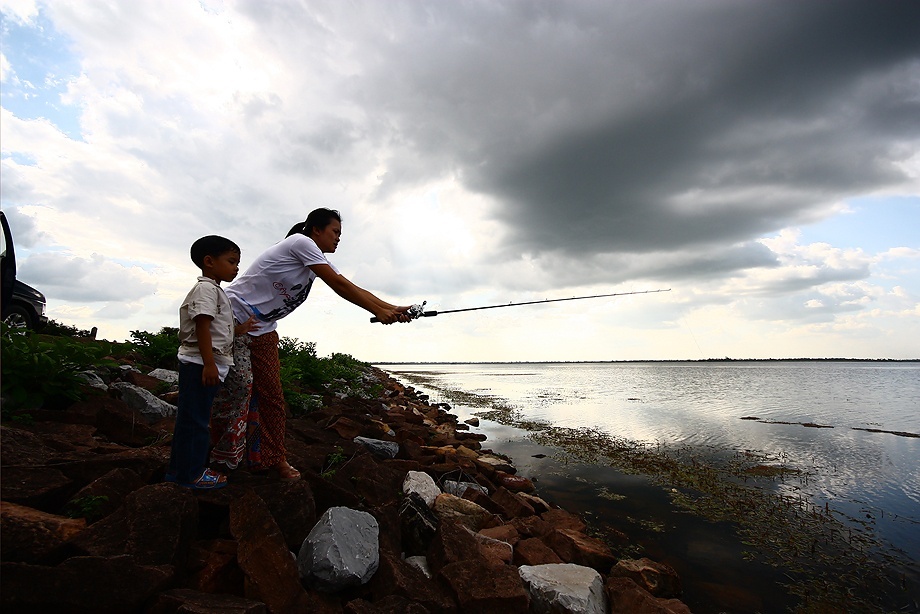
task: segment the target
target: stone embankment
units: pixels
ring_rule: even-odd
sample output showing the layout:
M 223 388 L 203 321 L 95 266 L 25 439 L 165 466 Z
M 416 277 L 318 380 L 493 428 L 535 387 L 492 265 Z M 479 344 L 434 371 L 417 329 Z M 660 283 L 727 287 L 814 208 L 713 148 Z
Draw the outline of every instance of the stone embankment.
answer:
M 2 425 L 0 604 L 5 612 L 125 612 L 320 613 L 579 612 L 684 613 L 679 579 L 671 568 L 646 559 L 618 561 L 606 543 L 589 535 L 584 520 L 541 499 L 530 480 L 517 474 L 510 460 L 481 447 L 485 439 L 447 410 L 375 369 L 368 373 L 384 385 L 380 398 L 325 396 L 322 408 L 288 423 L 288 459 L 304 476 L 296 482 L 237 470 L 226 489 L 194 492 L 162 481 L 169 456 L 172 396 L 140 393 L 164 390 L 162 380 L 123 368 L 117 377 L 94 381 L 94 394 L 65 410 L 30 412 L 33 422 Z

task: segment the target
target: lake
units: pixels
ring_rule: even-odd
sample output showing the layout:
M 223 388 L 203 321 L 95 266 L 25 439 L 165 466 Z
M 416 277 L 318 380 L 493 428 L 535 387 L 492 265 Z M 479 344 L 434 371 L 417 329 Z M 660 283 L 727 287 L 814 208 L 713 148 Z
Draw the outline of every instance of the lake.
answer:
M 717 465 L 755 457 L 758 466 L 783 470 L 761 488 L 801 502 L 803 509 L 841 522 L 852 544 L 854 532 L 866 540 L 860 548 L 895 559 L 909 582 L 916 579 L 920 550 L 920 362 L 869 361 L 706 361 L 698 362 L 454 364 L 388 364 L 379 366 L 397 378 L 431 394 L 433 402 L 448 402 L 461 419 L 494 406 L 513 418 L 481 423 L 493 449 L 525 452 L 531 432 L 542 424 L 571 433 L 592 431 L 632 446 L 679 455 L 684 452 Z M 558 477 L 573 476 L 574 466 L 513 456 L 519 468 L 543 473 L 541 490 L 551 483 L 563 499 L 574 483 Z M 614 479 L 597 461 L 580 465 L 580 480 Z M 617 506 L 611 503 L 593 511 L 602 514 Z M 626 477 L 620 475 L 618 487 L 627 488 Z

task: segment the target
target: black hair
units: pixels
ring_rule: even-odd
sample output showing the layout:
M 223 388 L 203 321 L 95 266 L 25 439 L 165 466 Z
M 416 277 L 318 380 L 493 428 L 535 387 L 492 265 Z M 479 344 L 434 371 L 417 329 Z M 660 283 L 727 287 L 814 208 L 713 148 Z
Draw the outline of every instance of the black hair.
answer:
M 228 252 L 233 252 L 240 254 L 241 250 L 234 242 L 226 238 L 215 235 L 210 235 L 198 239 L 192 245 L 190 249 L 191 260 L 200 268 L 203 266 L 205 256 L 218 257 Z
M 318 208 L 309 213 L 305 221 L 295 224 L 286 235 L 286 238 L 298 233 L 309 237 L 314 228 L 321 230 L 325 229 L 333 220 L 342 221 L 341 214 L 336 210 L 325 208 Z

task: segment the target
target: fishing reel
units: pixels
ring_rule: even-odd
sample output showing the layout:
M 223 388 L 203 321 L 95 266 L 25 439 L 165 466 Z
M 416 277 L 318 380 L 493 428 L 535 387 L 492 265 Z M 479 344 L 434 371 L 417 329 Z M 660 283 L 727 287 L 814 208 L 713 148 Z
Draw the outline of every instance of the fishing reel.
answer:
M 428 301 L 424 301 L 420 304 L 414 304 L 403 313 L 412 320 L 424 317 L 430 317 L 438 314 L 438 311 L 425 311 L 424 308 Z M 379 318 L 373 317 L 369 321 L 373 323 L 379 322 Z
M 412 319 L 418 319 L 424 315 L 424 308 L 428 301 L 424 301 L 420 304 L 414 304 L 404 313 Z

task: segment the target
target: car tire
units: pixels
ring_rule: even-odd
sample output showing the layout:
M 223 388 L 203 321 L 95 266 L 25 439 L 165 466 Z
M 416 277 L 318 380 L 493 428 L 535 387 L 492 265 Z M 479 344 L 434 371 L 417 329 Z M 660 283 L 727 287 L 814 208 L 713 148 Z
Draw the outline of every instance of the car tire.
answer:
M 25 328 L 32 329 L 34 326 L 32 316 L 27 309 L 19 305 L 11 305 L 5 314 L 3 320 L 6 325 L 12 328 Z

